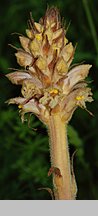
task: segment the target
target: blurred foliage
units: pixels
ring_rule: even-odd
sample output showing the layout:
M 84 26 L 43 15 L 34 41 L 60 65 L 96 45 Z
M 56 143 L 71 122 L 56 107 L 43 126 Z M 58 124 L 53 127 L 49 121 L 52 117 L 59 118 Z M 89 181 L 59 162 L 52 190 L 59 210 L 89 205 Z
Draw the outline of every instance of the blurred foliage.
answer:
M 27 20 L 29 17 L 29 12 L 32 11 L 32 15 L 37 22 L 40 17 L 44 15 L 47 5 L 56 5 L 60 10 L 62 17 L 64 17 L 66 28 L 69 25 L 67 36 L 69 40 L 73 42 L 74 46 L 77 42 L 77 47 L 74 62 L 86 62 L 93 65 L 88 79 L 94 95 L 94 102 L 91 104 L 87 104 L 89 110 L 94 113 L 94 117 L 91 117 L 86 111 L 79 109 L 76 111 L 72 119 L 68 128 L 68 132 L 70 155 L 72 156 L 76 149 L 76 153 L 74 157 L 74 168 L 78 186 L 78 194 L 77 199 L 94 199 L 94 200 L 98 199 L 98 133 L 97 129 L 98 115 L 97 111 L 98 107 L 98 77 L 97 73 L 98 67 L 98 35 L 97 31 L 98 27 L 97 15 L 98 1 L 94 0 L 65 0 L 67 1 L 59 0 L 54 0 L 50 1 L 42 0 L 12 0 L 1 0 L 0 15 L 0 109 L 1 107 L 0 114 L 0 199 L 16 200 L 37 199 L 51 199 L 51 196 L 45 190 L 39 191 L 38 188 L 43 187 L 48 187 L 52 188 L 52 178 L 47 176 L 50 165 L 49 147 L 48 142 L 47 130 L 41 122 L 34 116 L 27 116 L 30 120 L 29 124 L 26 122 L 22 124 L 16 107 L 5 104 L 5 101 L 9 98 L 19 95 L 20 87 L 17 88 L 6 79 L 4 75 L 10 71 L 7 69 L 11 67 L 18 68 L 14 54 L 15 51 L 7 45 L 10 43 L 18 47 L 19 45 L 18 35 L 11 35 L 11 33 L 18 32 L 25 35 L 25 30 L 27 26 Z

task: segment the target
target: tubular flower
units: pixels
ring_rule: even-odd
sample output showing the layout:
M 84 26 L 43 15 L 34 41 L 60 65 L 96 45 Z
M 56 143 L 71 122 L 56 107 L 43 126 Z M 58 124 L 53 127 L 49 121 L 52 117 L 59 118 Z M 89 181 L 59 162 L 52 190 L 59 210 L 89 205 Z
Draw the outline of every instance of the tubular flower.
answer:
M 18 70 L 14 72 L 10 73 L 6 75 L 9 80 L 14 84 L 21 85 L 21 95 L 20 97 L 9 99 L 8 103 L 18 104 L 22 117 L 22 121 L 24 121 L 24 113 L 31 112 L 38 116 L 40 120 L 48 125 L 49 117 L 52 113 L 60 112 L 61 118 L 67 122 L 69 121 L 75 109 L 79 106 L 86 109 L 85 101 L 91 102 L 93 100 L 91 90 L 87 86 L 87 84 L 84 80 L 87 76 L 92 65 L 84 64 L 76 66 L 70 67 L 72 61 L 74 56 L 75 50 L 71 42 L 68 42 L 66 35 L 66 29 L 63 28 L 58 10 L 53 7 L 47 9 L 45 16 L 40 19 L 38 24 L 36 21 L 35 23 L 31 16 L 30 23 L 30 27 L 26 31 L 26 36 L 20 36 L 19 38 L 22 48 L 17 50 L 16 56 L 18 64 L 22 66 L 22 70 Z

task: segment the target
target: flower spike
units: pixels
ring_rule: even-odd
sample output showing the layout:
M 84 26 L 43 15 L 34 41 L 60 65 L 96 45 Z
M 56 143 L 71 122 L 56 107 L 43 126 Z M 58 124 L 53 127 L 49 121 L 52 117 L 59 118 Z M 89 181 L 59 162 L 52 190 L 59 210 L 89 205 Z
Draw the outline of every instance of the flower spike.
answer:
M 20 49 L 13 46 L 17 52 L 15 54 L 18 63 L 22 68 L 22 70 L 16 70 L 6 75 L 6 76 L 12 83 L 17 85 L 21 85 L 21 97 L 13 98 L 8 101 L 9 104 L 17 104 L 18 106 L 22 121 L 23 122 L 25 113 L 33 113 L 48 127 L 50 139 L 50 147 L 51 163 L 51 167 L 56 167 L 56 170 L 60 171 L 62 178 L 58 177 L 54 171 L 53 174 L 53 179 L 55 199 L 74 199 L 76 191 L 73 184 L 72 175 L 70 169 L 70 163 L 65 131 L 65 125 L 67 125 L 77 107 L 80 107 L 88 111 L 86 107 L 86 102 L 93 102 L 91 90 L 85 81 L 85 79 L 88 75 L 89 71 L 92 66 L 88 64 L 82 64 L 74 66 L 71 65 L 74 57 L 75 49 L 72 44 L 66 37 L 66 33 L 67 29 L 65 29 L 61 21 L 60 15 L 58 9 L 54 7 L 50 7 L 52 8 L 47 8 L 45 15 L 40 19 L 38 23 L 33 20 L 31 13 L 30 14 L 29 26 L 26 30 L 26 36 L 20 35 L 19 38 L 22 48 Z

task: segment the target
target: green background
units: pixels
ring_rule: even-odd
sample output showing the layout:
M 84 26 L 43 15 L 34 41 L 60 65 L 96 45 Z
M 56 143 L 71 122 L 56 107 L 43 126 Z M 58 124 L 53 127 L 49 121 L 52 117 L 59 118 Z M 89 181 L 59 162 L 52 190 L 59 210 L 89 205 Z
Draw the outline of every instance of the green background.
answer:
M 8 68 L 18 68 L 18 66 L 14 54 L 16 51 L 7 45 L 11 43 L 19 48 L 19 44 L 18 35 L 10 35 L 15 32 L 25 34 L 25 30 L 27 27 L 27 21 L 29 18 L 29 12 L 32 11 L 32 15 L 35 20 L 38 21 L 40 17 L 44 15 L 47 5 L 56 5 L 60 10 L 61 16 L 64 17 L 66 26 L 69 26 L 67 34 L 67 38 L 75 45 L 77 42 L 77 46 L 74 63 L 78 63 L 85 62 L 93 65 L 88 79 L 93 93 L 94 102 L 87 104 L 87 108 L 94 114 L 94 117 L 90 116 L 87 112 L 78 108 L 75 112 L 68 128 L 69 148 L 71 157 L 75 150 L 77 150 L 74 160 L 74 167 L 78 188 L 78 192 L 77 199 L 86 200 L 98 200 L 98 122 L 98 87 L 97 89 L 98 81 L 98 32 L 97 34 L 98 26 L 98 0 L 54 0 L 50 1 L 34 0 L 1 0 L 0 3 L 0 200 L 35 200 L 51 199 L 50 194 L 44 190 L 38 190 L 38 188 L 45 187 L 52 188 L 52 176 L 48 177 L 47 174 L 50 167 L 50 160 L 47 130 L 44 126 L 35 116 L 31 116 L 29 126 L 27 121 L 22 125 L 19 115 L 17 107 L 12 105 L 8 106 L 5 101 L 12 97 L 18 96 L 20 91 L 20 86 L 16 86 L 11 84 L 4 75 L 9 72 Z

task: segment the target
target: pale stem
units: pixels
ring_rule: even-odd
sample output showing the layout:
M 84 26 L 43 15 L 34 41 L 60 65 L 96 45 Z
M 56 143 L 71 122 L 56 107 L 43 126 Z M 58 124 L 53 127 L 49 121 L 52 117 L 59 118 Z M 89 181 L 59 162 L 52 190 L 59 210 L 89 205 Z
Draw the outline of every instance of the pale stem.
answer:
M 50 140 L 50 149 L 51 163 L 51 167 L 54 168 L 53 177 L 53 182 L 55 199 L 62 200 L 69 200 L 73 199 L 72 196 L 72 187 L 71 172 L 69 154 L 69 152 L 67 138 L 67 126 L 63 120 L 61 118 L 60 112 L 56 114 L 52 114 L 50 117 L 48 129 Z

